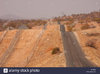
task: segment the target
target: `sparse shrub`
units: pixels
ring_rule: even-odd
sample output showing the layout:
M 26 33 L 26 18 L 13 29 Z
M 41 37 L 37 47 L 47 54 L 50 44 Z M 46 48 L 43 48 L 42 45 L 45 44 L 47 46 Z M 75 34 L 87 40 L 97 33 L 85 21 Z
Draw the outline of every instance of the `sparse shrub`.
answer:
M 89 29 L 89 25 L 85 25 L 81 27 L 82 30 Z
M 94 22 L 95 21 L 98 23 L 100 23 L 100 18 L 94 18 Z
M 100 36 L 100 33 L 89 33 L 91 34 L 87 34 L 87 36 Z
M 60 52 L 60 50 L 57 46 L 56 48 L 53 48 L 52 53 L 52 54 L 56 54 Z
M 74 30 L 73 29 L 73 27 L 71 26 L 67 26 L 67 30 L 70 31 Z
M 79 23 L 83 24 L 85 22 L 82 20 L 80 20 Z
M 14 27 L 12 28 L 18 29 L 20 27 L 18 26 L 25 25 L 30 29 L 35 26 L 45 25 L 47 22 L 48 21 L 42 20 L 38 19 L 40 20 L 17 20 L 11 21 L 3 28 L 5 29 L 9 27 Z
M 94 40 L 89 40 L 88 42 L 87 40 L 86 46 L 89 47 L 97 49 L 96 48 L 95 43 L 97 42 Z

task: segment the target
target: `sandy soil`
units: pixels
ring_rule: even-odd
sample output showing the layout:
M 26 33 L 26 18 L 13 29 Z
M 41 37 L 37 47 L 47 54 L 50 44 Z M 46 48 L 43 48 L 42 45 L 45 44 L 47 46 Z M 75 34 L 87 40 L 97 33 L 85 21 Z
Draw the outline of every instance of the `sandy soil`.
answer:
M 59 30 L 59 26 L 54 25 L 53 27 L 52 25 L 50 26 L 51 25 L 47 26 L 47 29 L 43 35 L 38 45 L 37 49 L 35 49 L 35 52 L 32 58 L 27 66 L 28 67 L 34 67 L 32 66 L 37 67 L 65 67 L 66 65 L 64 54 L 62 45 L 61 38 Z M 53 47 L 54 49 L 55 47 L 59 47 L 61 52 L 61 53 L 53 55 L 52 54 Z
M 38 38 L 42 30 L 43 29 L 33 29 L 35 28 L 28 30 L 22 30 L 22 32 L 20 36 L 20 38 L 16 44 L 14 48 L 14 50 L 7 59 L 7 62 L 3 64 L 3 67 L 64 67 L 66 66 L 66 62 L 63 49 L 62 42 L 59 29 L 59 26 L 55 25 L 48 25 L 46 30 L 43 33 L 39 39 Z M 0 57 L 2 57 L 2 56 L 5 52 L 14 36 L 15 36 L 16 32 L 16 30 L 12 30 L 8 32 L 1 43 L 0 44 Z M 60 49 L 60 53 L 52 55 L 52 51 L 54 47 L 59 47 Z M 36 46 L 37 41 L 38 43 Z M 1 36 L 1 31 L 0 34 Z
M 14 52 L 12 52 L 4 66 L 9 67 L 24 67 L 27 62 L 27 58 L 29 55 L 31 51 L 33 46 L 34 46 L 35 42 L 37 39 L 37 37 L 41 30 L 23 30 L 21 36 L 20 34 L 20 38 L 18 42 L 14 48 Z
M 1 43 L 0 44 L 0 59 L 2 57 L 6 50 L 9 46 L 10 43 L 14 36 L 16 32 L 16 30 L 12 30 L 14 31 L 9 31 L 3 39 Z
M 88 22 L 87 24 L 83 24 L 77 23 L 73 29 L 75 31 L 82 31 L 81 27 L 85 25 L 94 26 L 97 28 L 100 27 L 100 24 L 95 22 Z M 93 28 L 88 28 L 91 29 Z
M 75 32 L 77 33 L 77 35 L 78 39 L 83 50 L 85 54 L 87 59 L 91 60 L 93 62 L 98 66 L 100 66 L 100 35 L 96 36 L 88 36 L 88 34 L 94 33 L 92 34 L 98 33 L 99 35 L 100 31 L 100 27 L 97 28 L 91 29 L 80 31 Z M 94 39 L 95 45 L 96 48 L 91 47 L 87 46 L 86 45 L 87 42 L 89 41 L 93 41 Z

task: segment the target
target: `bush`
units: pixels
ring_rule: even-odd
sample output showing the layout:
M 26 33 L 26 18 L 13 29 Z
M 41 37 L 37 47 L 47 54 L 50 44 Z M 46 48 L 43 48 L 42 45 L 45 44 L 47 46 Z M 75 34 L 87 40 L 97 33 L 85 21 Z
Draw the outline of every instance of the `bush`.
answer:
M 89 29 L 89 25 L 85 25 L 81 27 L 82 30 Z
M 57 46 L 56 48 L 53 48 L 52 53 L 52 54 L 56 54 L 60 52 L 60 50 Z
M 84 22 L 84 20 L 80 20 L 79 23 L 83 24 Z
M 91 47 L 96 49 L 95 43 L 97 42 L 94 40 L 89 40 L 86 44 L 86 46 Z
M 100 36 L 100 33 L 89 33 L 91 34 L 87 34 L 87 36 Z
M 94 18 L 94 22 L 95 21 L 98 23 L 100 23 L 100 18 Z
M 67 26 L 67 30 L 70 31 L 74 30 L 73 29 L 73 27 L 71 26 Z

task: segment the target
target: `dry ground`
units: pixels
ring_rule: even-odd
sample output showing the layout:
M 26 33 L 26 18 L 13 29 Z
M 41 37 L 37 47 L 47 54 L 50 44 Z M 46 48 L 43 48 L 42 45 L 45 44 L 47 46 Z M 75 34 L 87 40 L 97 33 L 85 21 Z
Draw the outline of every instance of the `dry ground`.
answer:
M 94 29 L 88 29 L 88 30 L 78 31 L 76 32 L 76 35 L 80 43 L 81 46 L 87 58 L 88 59 L 95 63 L 97 66 L 100 66 L 100 27 L 97 28 L 94 28 Z M 88 43 L 89 44 L 89 41 L 91 46 L 91 41 L 94 42 L 94 47 L 88 46 L 86 44 Z M 91 34 L 95 34 L 95 35 L 90 36 Z M 96 35 L 97 34 L 97 35 Z
M 14 47 L 14 51 L 10 53 L 10 55 L 7 59 L 7 60 L 3 65 L 3 67 L 66 67 L 66 63 L 63 49 L 62 42 L 59 29 L 59 26 L 55 25 L 52 26 L 48 25 L 46 30 L 43 33 L 39 39 L 40 32 L 41 34 L 42 29 L 33 29 L 35 28 L 28 30 L 22 30 L 22 32 L 18 41 Z M 7 50 L 7 48 L 8 48 L 11 41 L 15 35 L 17 30 L 10 30 L 6 35 L 3 40 L 0 44 L 0 59 L 1 59 L 3 55 Z M 60 48 L 60 53 L 52 55 L 52 49 L 56 47 Z M 2 34 L 2 32 L 0 32 L 0 37 Z M 37 42 L 37 46 L 36 44 Z
M 34 67 L 32 66 L 39 67 L 65 67 L 66 65 L 65 58 L 64 57 L 64 53 L 62 45 L 61 38 L 59 30 L 59 26 L 53 25 L 55 26 L 49 26 L 51 25 L 47 26 L 47 28 L 44 33 L 40 41 L 39 42 L 38 46 L 35 50 L 34 52 L 35 52 L 28 65 L 26 66 L 29 67 Z M 53 47 L 54 49 L 55 47 L 59 47 L 61 52 L 61 53 L 53 55 L 52 54 Z

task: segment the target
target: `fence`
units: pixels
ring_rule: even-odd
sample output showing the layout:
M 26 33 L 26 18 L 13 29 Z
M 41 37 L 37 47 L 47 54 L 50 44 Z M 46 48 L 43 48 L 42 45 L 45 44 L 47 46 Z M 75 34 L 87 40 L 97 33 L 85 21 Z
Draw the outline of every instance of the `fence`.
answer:
M 0 38 L 0 44 L 7 33 L 8 31 L 8 30 L 9 29 L 5 30 L 2 34 Z
M 1 58 L 0 61 L 0 67 L 4 66 L 3 65 L 6 61 L 10 55 L 13 51 L 14 49 L 14 47 L 18 41 L 19 37 L 20 39 L 21 30 L 18 30 L 16 33 L 9 46 L 7 49 L 7 50 Z
M 35 52 L 32 52 L 36 50 L 34 49 L 38 48 L 37 47 L 41 38 L 43 34 L 46 29 L 46 25 L 45 24 L 42 30 L 38 36 L 38 37 L 34 46 L 32 49 L 32 51 L 30 54 L 27 58 L 28 59 L 25 59 L 21 64 L 20 62 L 19 66 L 24 67 L 26 67 L 29 62 L 30 61 L 32 57 Z

